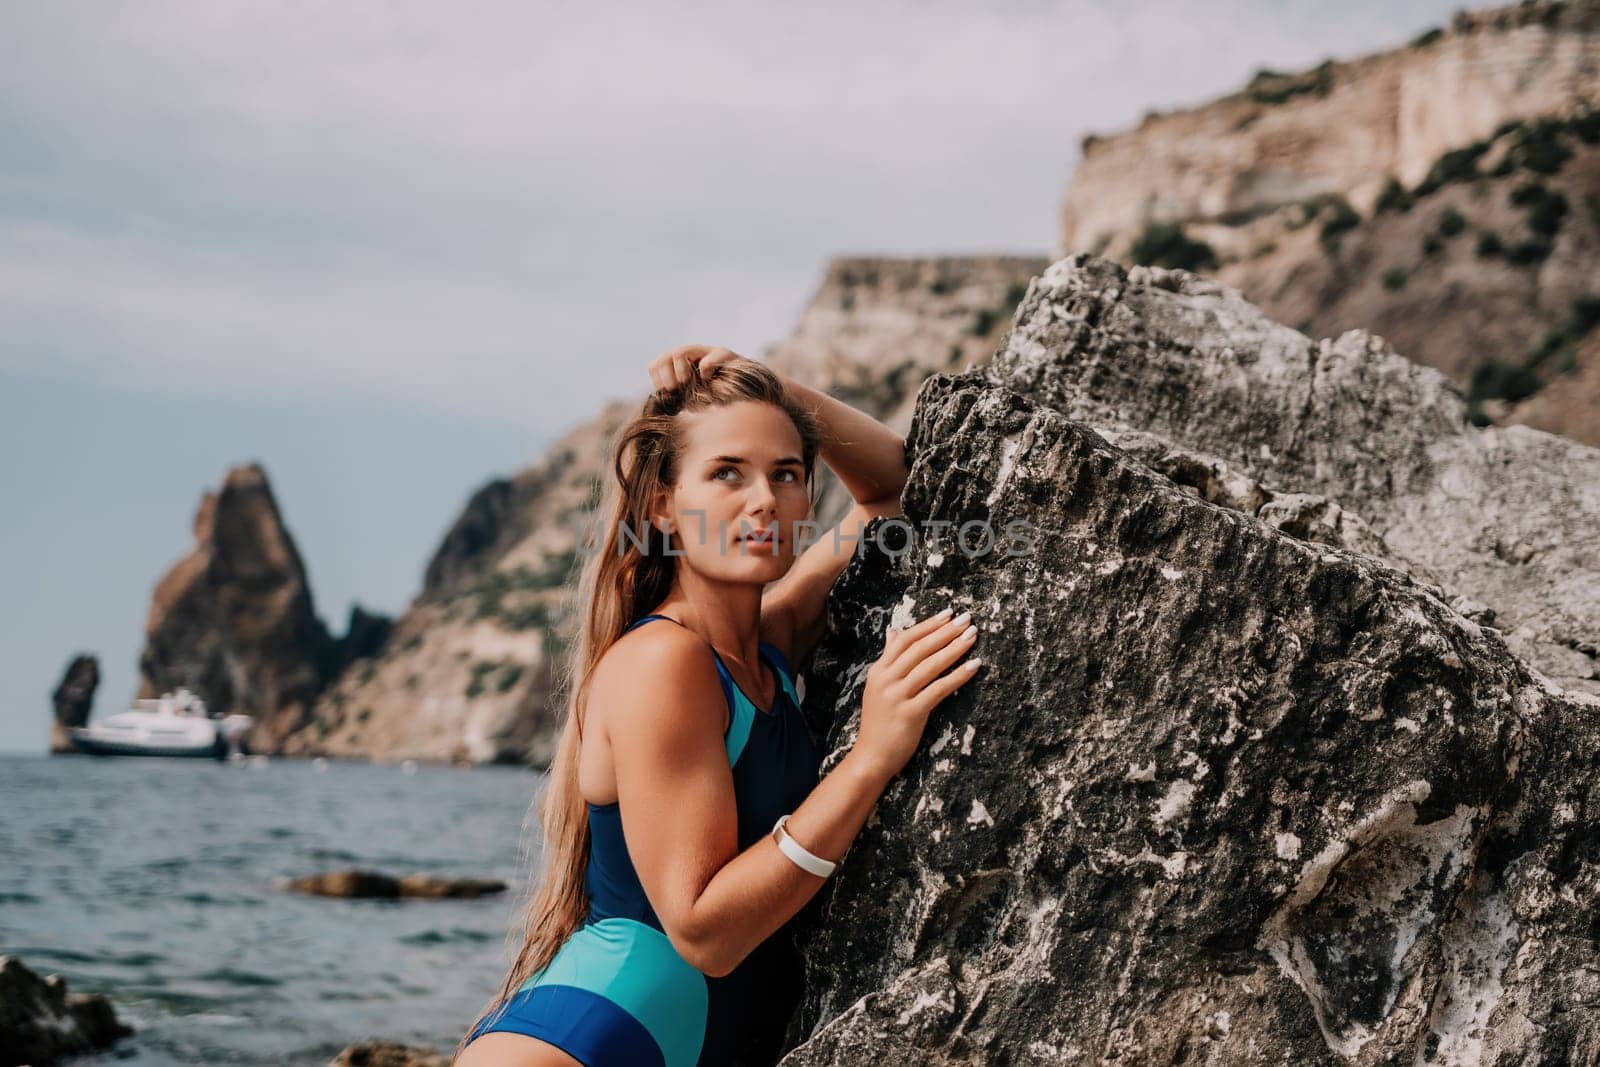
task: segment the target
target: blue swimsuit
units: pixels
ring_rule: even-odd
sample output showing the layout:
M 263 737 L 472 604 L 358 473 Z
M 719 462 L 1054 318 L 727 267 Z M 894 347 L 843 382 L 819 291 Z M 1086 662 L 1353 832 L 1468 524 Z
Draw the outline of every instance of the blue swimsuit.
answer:
M 619 805 L 587 803 L 590 843 L 585 885 L 590 907 L 583 925 L 564 943 L 546 968 L 532 976 L 470 1035 L 502 1030 L 537 1037 L 560 1047 L 588 1067 L 718 1067 L 775 1060 L 784 1025 L 800 994 L 801 968 L 785 927 L 757 947 L 726 977 L 708 977 L 692 967 L 672 947 L 644 892 L 625 847 Z M 724 742 L 733 774 L 741 852 L 769 833 L 777 817 L 799 806 L 818 781 L 819 759 L 803 720 L 790 664 L 778 648 L 760 641 L 760 654 L 773 668 L 780 682 L 771 712 L 761 712 L 733 680 L 720 656 L 713 652 L 731 717 Z M 633 621 L 628 630 L 648 621 L 669 616 L 650 614 Z

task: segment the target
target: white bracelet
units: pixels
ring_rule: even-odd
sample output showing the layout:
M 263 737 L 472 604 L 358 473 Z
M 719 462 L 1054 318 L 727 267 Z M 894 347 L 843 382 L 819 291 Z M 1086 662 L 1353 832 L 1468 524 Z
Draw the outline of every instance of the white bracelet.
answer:
M 837 863 L 823 859 L 808 851 L 789 835 L 785 828 L 785 824 L 790 815 L 786 814 L 778 819 L 773 829 L 773 836 L 782 853 L 801 868 L 809 873 L 825 878 L 835 870 Z

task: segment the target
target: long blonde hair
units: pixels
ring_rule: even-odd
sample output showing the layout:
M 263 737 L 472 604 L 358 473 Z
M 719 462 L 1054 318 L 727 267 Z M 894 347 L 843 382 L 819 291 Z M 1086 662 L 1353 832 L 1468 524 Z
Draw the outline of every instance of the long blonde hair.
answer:
M 717 367 L 708 379 L 692 370 L 690 383 L 675 390 L 655 392 L 618 432 L 612 450 L 613 477 L 605 489 L 599 511 L 605 522 L 598 533 L 599 551 L 592 551 L 582 569 L 575 603 L 585 606 L 578 638 L 566 662 L 560 689 L 568 700 L 556 754 L 550 766 L 540 808 L 543 842 L 536 879 L 523 916 L 523 942 L 497 994 L 468 1028 L 451 1059 L 461 1054 L 473 1029 L 507 1002 L 526 980 L 545 968 L 565 941 L 584 923 L 589 903 L 584 886 L 589 846 L 587 810 L 578 785 L 578 764 L 589 684 L 597 663 L 631 622 L 661 602 L 671 591 L 678 556 L 666 554 L 670 539 L 651 523 L 648 509 L 659 491 L 671 489 L 677 483 L 683 440 L 678 414 L 747 400 L 773 404 L 788 414 L 800 435 L 807 493 L 814 491 L 814 474 L 822 427 L 813 413 L 789 395 L 777 374 L 758 362 L 740 360 Z

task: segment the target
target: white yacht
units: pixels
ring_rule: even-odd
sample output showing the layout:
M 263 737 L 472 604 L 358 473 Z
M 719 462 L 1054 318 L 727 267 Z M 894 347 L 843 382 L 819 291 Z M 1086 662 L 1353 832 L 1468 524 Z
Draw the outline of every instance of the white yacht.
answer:
M 98 755 L 128 755 L 227 758 L 243 751 L 244 740 L 253 720 L 247 715 L 209 716 L 202 699 L 187 688 L 181 687 L 155 699 L 138 699 L 129 710 L 68 730 L 71 743 L 78 751 Z

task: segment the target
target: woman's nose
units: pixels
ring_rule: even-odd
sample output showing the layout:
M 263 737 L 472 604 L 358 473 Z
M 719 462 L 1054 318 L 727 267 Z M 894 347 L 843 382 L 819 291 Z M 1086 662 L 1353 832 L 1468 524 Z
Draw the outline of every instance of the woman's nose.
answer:
M 752 487 L 748 500 L 752 510 L 764 510 L 775 506 L 777 497 L 775 493 L 766 479 L 757 478 L 753 480 Z

